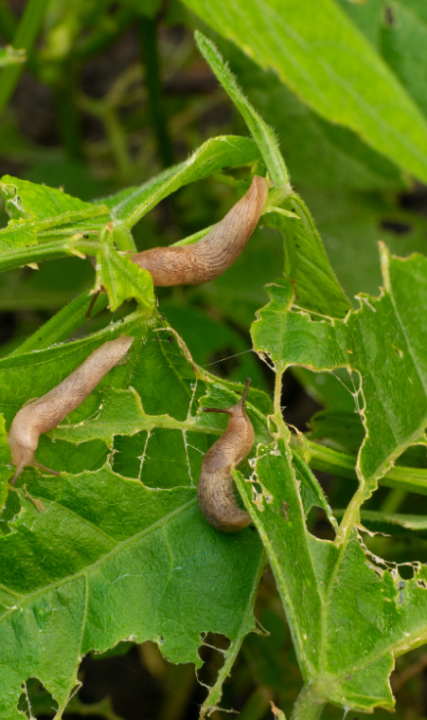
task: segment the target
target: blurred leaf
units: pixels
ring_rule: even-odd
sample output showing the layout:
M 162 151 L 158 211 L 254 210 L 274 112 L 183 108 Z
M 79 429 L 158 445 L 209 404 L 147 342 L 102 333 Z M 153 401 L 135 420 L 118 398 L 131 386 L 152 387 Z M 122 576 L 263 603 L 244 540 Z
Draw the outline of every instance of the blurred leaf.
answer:
M 344 451 L 358 452 L 363 441 L 365 433 L 360 416 L 354 412 L 350 413 L 327 411 L 317 412 L 311 419 L 309 423 L 310 431 L 307 436 L 312 440 L 317 441 L 321 440 L 333 445 Z
M 219 33 L 230 39 L 247 52 L 263 67 L 272 67 L 287 84 L 313 109 L 330 122 L 341 124 L 354 130 L 370 145 L 422 180 L 427 180 L 427 127 L 423 117 L 392 73 L 370 45 L 339 8 L 330 0 L 311 0 L 305 4 L 305 12 L 301 14 L 299 5 L 293 0 L 261 2 L 257 0 L 238 0 L 231 5 L 224 0 L 212 4 L 201 0 L 185 0 L 185 4 L 198 14 Z
M 381 27 L 380 39 L 381 51 L 384 58 L 423 113 L 427 115 L 427 100 L 425 88 L 427 73 L 427 18 L 421 9 L 420 4 L 411 0 L 399 0 L 385 3 L 393 22 Z
M 364 2 L 344 0 L 333 0 L 345 13 L 351 20 L 363 33 L 375 48 L 378 49 L 380 33 L 383 17 L 384 0 L 368 0 L 368 2 Z
M 361 521 L 362 525 L 374 532 L 396 535 L 403 534 L 408 536 L 410 531 L 415 532 L 417 537 L 427 537 L 427 521 L 425 515 L 412 515 L 389 513 L 377 511 L 363 510 L 361 513 Z M 337 511 L 335 514 L 339 518 L 342 513 Z
M 195 362 L 202 367 L 215 375 L 236 381 L 244 382 L 249 375 L 252 379 L 252 386 L 266 390 L 267 384 L 259 366 L 253 350 L 242 336 L 227 324 L 211 317 L 205 312 L 193 307 L 179 307 L 170 302 L 161 304 L 161 311 L 165 313 L 171 325 L 175 329 L 185 342 L 189 349 Z
M 314 372 L 306 368 L 293 366 L 291 372 L 303 386 L 308 394 L 327 409 L 339 412 L 354 413 L 355 409 L 354 388 L 351 383 L 347 370 L 339 368 L 333 371 L 333 374 L 329 372 Z
M 280 142 L 281 151 L 286 160 L 292 180 L 296 185 L 323 190 L 336 187 L 342 194 L 343 188 L 368 189 L 397 189 L 405 187 L 400 173 L 394 164 L 365 144 L 354 132 L 325 121 L 309 108 L 282 83 L 275 72 L 261 67 L 232 43 L 215 34 L 215 41 L 229 62 L 250 101 L 259 111 L 268 123 L 273 126 Z M 369 9 L 372 5 L 372 0 L 358 8 Z M 356 8 L 345 0 L 345 6 Z

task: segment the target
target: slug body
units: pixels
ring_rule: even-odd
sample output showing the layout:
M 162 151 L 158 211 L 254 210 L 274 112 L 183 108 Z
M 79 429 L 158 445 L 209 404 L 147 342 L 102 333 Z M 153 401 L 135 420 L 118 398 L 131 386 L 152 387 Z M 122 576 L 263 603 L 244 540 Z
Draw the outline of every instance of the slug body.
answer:
M 128 350 L 133 342 L 133 338 L 123 335 L 115 340 L 106 342 L 89 355 L 87 359 L 73 372 L 58 385 L 46 394 L 34 401 L 26 404 L 18 412 L 12 422 L 8 437 L 13 462 L 17 467 L 12 483 L 14 483 L 24 467 L 31 465 L 35 465 L 55 474 L 60 474 L 43 467 L 35 460 L 34 453 L 37 448 L 40 434 L 50 431 L 54 428 L 73 410 L 79 406 L 98 384 L 105 375 L 115 366 Z
M 261 215 L 268 193 L 268 182 L 260 176 L 254 176 L 249 190 L 217 225 L 201 240 L 193 245 L 174 247 L 160 247 L 141 252 L 131 257 L 134 263 L 150 272 L 155 286 L 193 285 L 210 281 L 221 275 L 236 259 L 241 253 L 254 230 Z
M 227 409 L 217 409 L 203 408 L 208 412 L 223 412 L 230 416 L 227 429 L 220 439 L 214 443 L 205 456 L 202 465 L 198 488 L 198 499 L 201 510 L 208 522 L 215 528 L 224 532 L 233 532 L 243 529 L 251 523 L 251 518 L 249 514 L 238 506 L 234 493 L 231 469 L 236 467 L 249 453 L 253 446 L 255 437 L 253 427 L 245 411 L 244 405 L 249 389 L 250 379 L 248 379 L 244 393 L 240 401 L 235 405 Z

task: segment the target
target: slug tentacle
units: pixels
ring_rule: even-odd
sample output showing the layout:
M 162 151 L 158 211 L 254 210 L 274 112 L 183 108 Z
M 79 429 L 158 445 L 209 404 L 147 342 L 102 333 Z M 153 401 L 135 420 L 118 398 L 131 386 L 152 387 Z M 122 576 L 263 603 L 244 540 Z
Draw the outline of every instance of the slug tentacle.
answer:
M 128 350 L 133 342 L 133 338 L 123 335 L 115 340 L 106 342 L 89 355 L 87 359 L 73 372 L 58 385 L 46 394 L 34 401 L 25 404 L 18 412 L 12 422 L 8 437 L 13 462 L 17 467 L 12 483 L 14 483 L 24 467 L 34 465 L 54 474 L 59 475 L 56 471 L 48 469 L 35 460 L 34 453 L 37 448 L 40 434 L 50 431 L 54 428 L 73 410 L 79 406 L 98 384 L 107 373 L 115 366 Z
M 160 247 L 141 252 L 131 257 L 134 263 L 150 272 L 155 286 L 191 285 L 207 282 L 221 275 L 236 259 L 241 253 L 254 230 L 261 215 L 268 193 L 268 184 L 266 179 L 259 176 L 254 176 L 250 188 L 222 220 L 201 240 L 193 245 L 176 247 Z
M 204 412 L 216 412 L 225 413 L 230 416 L 227 429 L 220 439 L 214 443 L 203 459 L 198 488 L 198 499 L 201 510 L 208 522 L 215 528 L 224 532 L 234 532 L 247 526 L 252 522 L 249 514 L 238 506 L 234 492 L 231 472 L 249 453 L 254 443 L 254 429 L 245 411 L 244 406 L 252 379 L 248 378 L 244 392 L 239 402 L 230 408 L 204 408 Z

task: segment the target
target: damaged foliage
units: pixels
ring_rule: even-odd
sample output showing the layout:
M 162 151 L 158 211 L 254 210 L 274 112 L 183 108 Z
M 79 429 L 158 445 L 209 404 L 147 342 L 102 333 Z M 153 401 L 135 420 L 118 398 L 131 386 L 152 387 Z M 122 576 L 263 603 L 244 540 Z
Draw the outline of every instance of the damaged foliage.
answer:
M 403 491 L 427 492 L 427 471 L 414 460 L 414 446 L 426 445 L 427 409 L 427 321 L 427 259 L 419 253 L 400 259 L 381 244 L 382 290 L 375 296 L 361 293 L 354 308 L 338 280 L 304 200 L 293 189 L 273 131 L 247 101 L 214 45 L 198 32 L 198 47 L 247 123 L 254 139 L 229 135 L 210 139 L 181 164 L 168 169 L 143 185 L 88 203 L 52 188 L 5 175 L 0 185 L 10 222 L 0 233 L 0 269 L 5 270 L 59 257 L 96 258 L 93 291 L 83 293 L 15 351 L 0 360 L 0 520 L 0 641 L 3 671 L 0 675 L 0 719 L 25 719 L 20 696 L 28 678 L 36 678 L 52 696 L 57 719 L 74 706 L 80 660 L 91 651 L 102 653 L 124 642 L 153 641 L 170 662 L 202 664 L 199 650 L 209 632 L 225 635 L 229 641 L 217 679 L 209 689 L 200 712 L 203 718 L 220 705 L 224 683 L 247 635 L 255 629 L 254 602 L 267 559 L 275 577 L 304 684 L 293 711 L 294 720 L 318 718 L 328 703 L 362 712 L 395 706 L 389 680 L 396 657 L 427 642 L 427 565 L 413 562 L 411 578 L 369 549 L 365 530 L 425 535 L 426 523 L 415 516 L 365 510 L 363 506 L 383 482 Z M 254 525 L 230 536 L 208 526 L 197 504 L 197 484 L 203 456 L 227 425 L 224 416 L 201 412 L 204 406 L 229 407 L 242 395 L 242 385 L 217 377 L 198 365 L 174 325 L 181 317 L 165 304 L 157 306 L 150 274 L 134 265 L 126 254 L 135 249 L 131 228 L 162 200 L 186 185 L 235 168 L 243 169 L 239 190 L 251 174 L 266 174 L 273 182 L 261 222 L 284 240 L 285 267 L 282 275 L 265 286 L 270 299 L 252 324 L 253 349 L 274 371 L 274 403 L 264 391 L 264 379 L 251 357 L 247 367 L 259 379 L 250 388 L 246 408 L 255 432 L 255 443 L 247 461 L 232 473 L 242 502 Z M 56 429 L 41 437 L 36 459 L 62 473 L 53 479 L 26 467 L 15 488 L 6 432 L 17 411 L 35 396 L 41 396 L 65 378 L 98 346 L 123 334 L 136 338 L 128 355 Z M 308 436 L 292 432 L 282 418 L 281 396 L 283 373 L 291 366 L 329 374 L 343 383 L 349 404 L 315 416 Z M 399 134 L 396 142 L 371 130 L 368 112 L 363 112 L 357 127 L 373 147 L 424 178 L 427 166 L 422 146 L 413 154 Z M 346 509 L 333 508 L 312 469 L 320 468 L 336 474 L 344 484 L 350 477 L 358 483 Z M 112 317 L 97 332 L 63 343 L 85 322 L 89 311 L 116 310 L 132 299 L 122 318 Z M 342 12 L 325 0 L 320 4 L 354 51 L 366 52 L 367 41 L 351 30 Z M 375 71 L 381 92 L 399 102 L 402 93 L 369 51 L 367 73 Z M 406 95 L 397 121 L 413 120 L 412 141 L 425 125 Z M 315 537 L 309 519 L 312 508 L 320 508 L 328 526 L 329 538 Z M 309 82 L 303 90 L 320 115 L 330 107 L 312 96 Z M 222 2 L 208 11 L 213 27 L 222 23 Z M 351 106 L 341 109 L 336 121 L 353 127 Z M 204 3 L 186 1 L 198 13 Z M 221 294 L 220 283 L 208 291 Z M 301 49 L 302 67 L 309 61 Z M 264 64 L 272 59 L 265 49 Z M 273 705 L 277 718 L 284 713 Z

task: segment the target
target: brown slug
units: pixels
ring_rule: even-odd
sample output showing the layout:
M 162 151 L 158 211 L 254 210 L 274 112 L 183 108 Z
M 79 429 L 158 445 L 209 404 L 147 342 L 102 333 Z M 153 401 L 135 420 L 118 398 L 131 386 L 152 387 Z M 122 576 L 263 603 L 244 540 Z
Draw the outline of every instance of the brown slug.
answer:
M 136 264 L 150 272 L 155 286 L 193 285 L 210 281 L 221 275 L 236 259 L 241 253 L 254 230 L 261 215 L 268 193 L 268 181 L 260 176 L 254 176 L 250 187 L 244 196 L 233 207 L 223 219 L 204 238 L 193 245 L 173 247 L 158 247 L 133 255 L 131 259 Z
M 214 443 L 203 459 L 197 494 L 201 510 L 206 519 L 213 527 L 224 532 L 233 532 L 243 529 L 251 523 L 251 518 L 249 514 L 238 506 L 234 492 L 231 469 L 236 467 L 248 454 L 252 448 L 255 437 L 253 427 L 245 411 L 244 406 L 252 379 L 248 378 L 244 392 L 239 402 L 235 405 L 227 409 L 203 408 L 204 412 L 216 412 L 225 413 L 230 416 L 227 428 L 221 438 Z
M 79 406 L 98 384 L 107 373 L 115 366 L 128 350 L 132 344 L 134 338 L 123 335 L 116 339 L 105 343 L 90 354 L 82 364 L 58 385 L 41 397 L 24 405 L 18 412 L 12 422 L 8 437 L 13 463 L 18 466 L 11 483 L 15 483 L 23 468 L 29 465 L 34 465 L 55 475 L 60 475 L 55 471 L 47 468 L 36 461 L 34 455 L 37 448 L 40 434 L 50 431 L 54 428 L 73 410 Z

